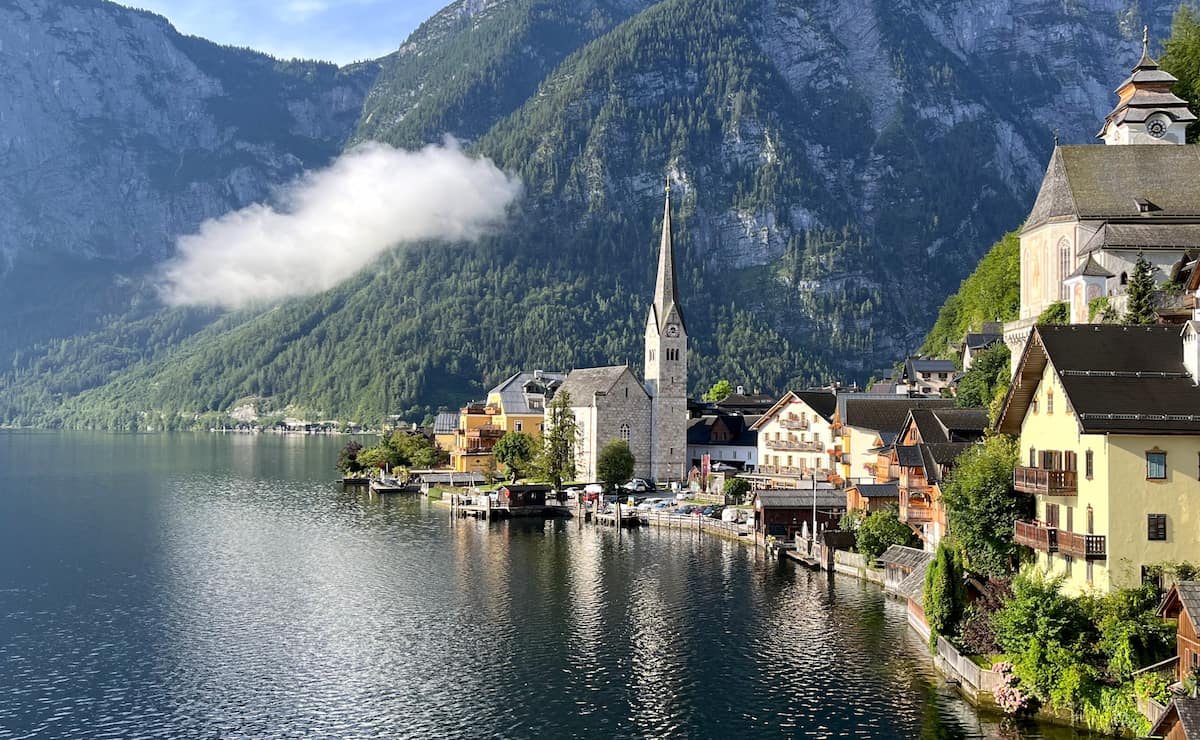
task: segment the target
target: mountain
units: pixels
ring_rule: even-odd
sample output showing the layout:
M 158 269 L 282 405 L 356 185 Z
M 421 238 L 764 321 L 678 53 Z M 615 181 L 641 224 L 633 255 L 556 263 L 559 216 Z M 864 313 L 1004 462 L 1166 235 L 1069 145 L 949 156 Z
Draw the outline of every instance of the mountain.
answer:
M 38 423 L 128 427 L 181 425 L 197 414 L 253 401 L 262 409 L 293 405 L 319 415 L 375 419 L 390 411 L 419 416 L 440 406 L 455 406 L 511 370 L 639 361 L 642 324 L 652 284 L 664 175 L 677 185 L 676 248 L 693 347 L 694 390 L 723 377 L 767 391 L 833 379 L 861 379 L 919 345 L 942 301 L 1001 234 L 1017 225 L 1031 202 L 1054 140 L 1087 142 L 1113 103 L 1110 90 L 1135 62 L 1144 19 L 1160 39 L 1173 3 L 910 0 L 902 3 L 841 0 L 673 0 L 568 4 L 523 0 L 459 1 L 435 17 L 381 64 L 352 136 L 414 146 L 451 133 L 524 180 L 526 194 L 505 229 L 473 245 L 416 245 L 387 256 L 360 276 L 323 295 L 290 302 L 270 312 L 229 315 L 195 333 L 210 318 L 168 311 L 160 324 L 121 317 L 89 334 L 32 350 L 0 383 L 0 418 Z M 144 338 L 153 350 L 120 353 Z M 79 366 L 104 368 L 83 378 Z M 89 362 L 104 347 L 106 364 Z
M 356 128 L 366 95 L 379 69 L 374 63 L 345 68 L 318 62 L 283 62 L 249 50 L 224 47 L 178 33 L 163 17 L 96 0 L 7 0 L 0 4 L 0 177 L 0 333 L 0 366 L 9 365 L 14 351 L 29 351 L 31 344 L 101 327 L 106 315 L 128 311 L 133 294 L 145 299 L 141 286 L 148 269 L 173 253 L 175 237 L 192 231 L 206 219 L 269 197 L 274 187 L 337 156 Z

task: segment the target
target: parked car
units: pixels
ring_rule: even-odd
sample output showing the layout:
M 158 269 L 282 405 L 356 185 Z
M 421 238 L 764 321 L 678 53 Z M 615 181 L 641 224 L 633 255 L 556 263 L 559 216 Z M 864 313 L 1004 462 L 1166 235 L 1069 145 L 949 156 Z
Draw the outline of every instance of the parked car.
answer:
M 671 504 L 665 501 L 660 501 L 652 506 L 652 511 L 659 512 L 666 512 L 671 508 Z
M 565 493 L 567 494 L 568 498 L 576 499 L 584 493 L 583 488 L 576 486 L 572 486 L 565 489 Z
M 643 479 L 635 478 L 627 482 L 622 487 L 627 490 L 638 492 L 647 492 L 655 489 L 653 486 Z
M 723 511 L 725 507 L 722 505 L 707 506 L 703 511 L 703 515 L 709 518 L 720 519 Z
M 674 512 L 675 515 L 685 516 L 689 516 L 699 508 L 694 505 L 688 504 L 678 507 Z

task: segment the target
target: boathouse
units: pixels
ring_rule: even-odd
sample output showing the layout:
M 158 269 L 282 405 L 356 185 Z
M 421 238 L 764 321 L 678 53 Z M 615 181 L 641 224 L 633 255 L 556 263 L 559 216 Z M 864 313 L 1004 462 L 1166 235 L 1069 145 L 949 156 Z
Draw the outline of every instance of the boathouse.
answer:
M 1177 620 L 1177 680 L 1183 681 L 1195 673 L 1200 673 L 1200 640 L 1197 635 L 1197 621 L 1200 617 L 1200 581 L 1182 581 L 1174 584 L 1165 596 L 1157 612 L 1159 617 Z
M 781 539 L 791 539 L 801 532 L 811 529 L 815 523 L 818 531 L 837 528 L 841 517 L 846 512 L 846 497 L 843 491 L 835 489 L 828 483 L 818 482 L 814 493 L 813 489 L 785 490 L 760 490 L 755 492 L 754 506 L 756 535 L 760 537 L 771 535 Z
M 497 491 L 497 502 L 499 506 L 514 510 L 529 507 L 541 508 L 545 507 L 548 494 L 552 491 L 552 487 L 548 485 L 520 484 L 512 484 L 500 487 Z

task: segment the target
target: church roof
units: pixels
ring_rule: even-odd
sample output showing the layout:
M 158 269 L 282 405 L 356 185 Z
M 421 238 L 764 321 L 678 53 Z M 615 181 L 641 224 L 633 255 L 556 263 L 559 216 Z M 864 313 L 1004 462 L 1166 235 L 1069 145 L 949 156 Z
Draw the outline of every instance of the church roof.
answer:
M 665 200 L 663 224 L 660 242 L 654 298 L 650 308 L 650 317 L 657 325 L 660 332 L 664 330 L 673 313 L 686 332 L 686 324 L 684 320 L 678 293 L 673 252 L 673 235 L 671 215 L 670 185 L 668 180 Z
M 1093 257 L 1089 255 L 1086 261 L 1065 279 L 1068 280 L 1078 277 L 1096 277 L 1111 278 L 1115 276 L 1098 263 Z
M 627 365 L 575 369 L 566 375 L 566 379 L 556 393 L 569 393 L 572 406 L 590 406 L 596 393 L 607 394 L 625 373 L 633 374 Z M 645 396 L 645 392 L 640 383 L 635 384 Z
M 1150 201 L 1156 208 L 1150 216 L 1161 221 L 1174 219 L 1200 224 L 1200 147 L 1192 145 L 1092 145 L 1056 146 L 1033 208 L 1023 228 L 1023 233 L 1053 221 L 1084 220 L 1147 219 L 1146 212 L 1137 200 Z
M 1081 246 L 1080 254 L 1093 254 L 1106 249 L 1131 249 L 1144 250 L 1167 249 L 1171 250 L 1200 248 L 1200 222 L 1195 223 L 1106 223 L 1090 238 Z

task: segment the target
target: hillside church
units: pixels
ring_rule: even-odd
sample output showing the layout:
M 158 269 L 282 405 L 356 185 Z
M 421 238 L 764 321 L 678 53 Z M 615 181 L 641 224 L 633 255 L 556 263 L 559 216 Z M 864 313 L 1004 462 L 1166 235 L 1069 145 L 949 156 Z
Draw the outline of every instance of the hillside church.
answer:
M 662 483 L 681 479 L 686 475 L 687 383 L 687 330 L 679 299 L 674 261 L 670 195 L 668 182 L 653 301 L 646 318 L 644 359 L 645 377 L 640 383 L 628 365 L 576 369 L 570 372 L 557 392 L 569 392 L 573 412 L 580 432 L 576 448 L 577 475 L 583 480 L 597 480 L 597 455 L 610 440 L 627 441 L 635 459 L 635 476 Z

